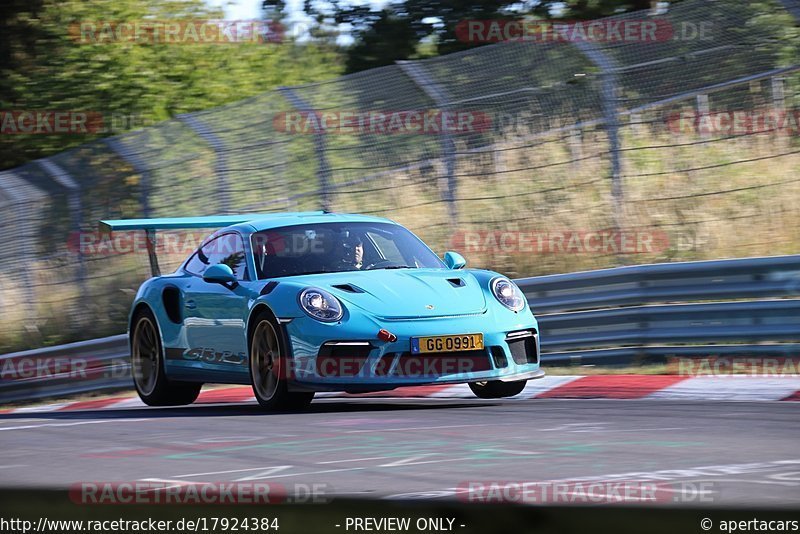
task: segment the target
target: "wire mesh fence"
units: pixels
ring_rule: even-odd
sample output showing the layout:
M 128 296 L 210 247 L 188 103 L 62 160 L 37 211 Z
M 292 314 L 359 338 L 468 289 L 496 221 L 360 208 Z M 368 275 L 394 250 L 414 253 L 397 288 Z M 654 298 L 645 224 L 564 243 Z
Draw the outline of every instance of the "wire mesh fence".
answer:
M 617 28 L 620 38 L 589 39 L 561 34 L 556 38 L 513 39 L 441 57 L 398 64 L 309 85 L 283 88 L 223 107 L 180 116 L 158 125 L 110 137 L 0 174 L 0 257 L 5 268 L 0 276 L 0 350 L 121 332 L 136 286 L 149 275 L 148 256 L 135 237 L 117 238 L 96 234 L 98 219 L 327 209 L 381 215 L 405 224 L 438 251 L 460 250 L 472 265 L 523 276 L 641 263 L 796 253 L 800 244 L 800 105 L 800 1 L 685 0 L 664 11 L 630 13 L 601 21 L 604 29 Z M 203 236 L 182 234 L 159 258 L 164 272 L 174 269 Z M 660 29 L 651 35 L 625 31 L 649 23 Z

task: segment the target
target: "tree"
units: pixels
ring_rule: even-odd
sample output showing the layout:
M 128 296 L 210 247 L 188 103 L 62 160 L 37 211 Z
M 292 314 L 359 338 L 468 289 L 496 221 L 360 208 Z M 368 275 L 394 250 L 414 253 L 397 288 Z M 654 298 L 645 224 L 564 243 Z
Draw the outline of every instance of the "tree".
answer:
M 659 3 L 655 0 L 542 0 L 533 8 L 532 13 L 548 19 L 553 13 L 558 13 L 559 18 L 582 20 L 589 20 L 626 12 L 650 9 L 653 5 Z
M 354 72 L 374 67 L 391 64 L 399 59 L 410 59 L 431 54 L 438 55 L 454 52 L 486 44 L 460 40 L 456 30 L 460 21 L 505 19 L 533 16 L 544 19 L 591 19 L 625 12 L 651 8 L 651 0 L 408 0 L 391 2 L 377 12 L 363 5 L 353 5 L 350 0 L 332 0 L 324 2 L 306 0 L 305 11 L 319 24 L 343 24 L 350 27 L 354 43 L 347 51 L 347 72 Z M 275 7 L 276 3 L 266 0 L 263 5 Z
M 319 42 L 296 43 L 285 37 L 282 42 L 218 44 L 146 44 L 127 42 L 92 43 L 79 40 L 71 31 L 80 22 L 161 20 L 159 21 L 223 19 L 222 12 L 209 8 L 203 0 L 32 0 L 11 0 L 0 20 L 0 103 L 0 110 L 67 110 L 94 113 L 102 116 L 106 134 L 118 132 L 107 127 L 122 129 L 155 123 L 182 113 L 205 109 L 240 100 L 278 86 L 312 82 L 333 77 L 343 69 L 341 55 L 335 47 Z M 87 142 L 103 134 L 71 135 L 0 135 L 0 168 L 7 168 Z M 111 124 L 111 117 L 129 118 L 120 124 Z

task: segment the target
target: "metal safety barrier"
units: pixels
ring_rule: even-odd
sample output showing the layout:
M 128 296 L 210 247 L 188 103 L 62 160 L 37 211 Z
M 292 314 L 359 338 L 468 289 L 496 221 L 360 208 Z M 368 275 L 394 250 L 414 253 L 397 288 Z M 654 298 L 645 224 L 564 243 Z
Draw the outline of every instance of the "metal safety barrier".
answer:
M 603 308 L 660 302 L 684 302 L 795 296 L 800 295 L 800 255 L 781 256 L 629 266 L 609 269 L 518 279 L 517 283 L 530 302 L 535 314 Z
M 516 281 L 526 296 L 539 322 L 544 364 L 576 364 L 623 365 L 664 362 L 671 356 L 687 358 L 717 356 L 778 357 L 800 356 L 800 281 L 800 255 L 646 265 L 520 279 Z M 0 399 L 3 403 L 123 388 L 131 386 L 127 335 L 110 337 L 0 356 Z
M 78 394 L 123 388 L 131 386 L 128 344 L 126 333 L 104 338 L 73 343 L 57 346 L 12 353 L 0 356 L 0 403 L 4 403 L 49 397 L 53 398 L 70 396 Z
M 544 363 L 576 363 L 610 365 L 665 362 L 670 356 L 691 357 L 727 356 L 800 356 L 800 346 L 789 342 L 800 341 L 800 275 L 800 255 L 644 265 L 521 279 L 516 281 L 525 294 L 540 325 Z

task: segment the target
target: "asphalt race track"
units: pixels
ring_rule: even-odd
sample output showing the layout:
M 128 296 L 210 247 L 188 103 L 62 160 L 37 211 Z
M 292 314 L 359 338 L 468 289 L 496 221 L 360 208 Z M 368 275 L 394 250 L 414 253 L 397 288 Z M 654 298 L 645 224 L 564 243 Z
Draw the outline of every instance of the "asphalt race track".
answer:
M 472 482 L 610 480 L 653 480 L 671 487 L 671 497 L 659 504 L 708 507 L 740 505 L 796 508 L 800 503 L 800 411 L 794 402 L 696 402 L 653 400 L 508 400 L 504 401 L 354 398 L 318 400 L 303 414 L 265 414 L 254 404 L 226 404 L 157 409 L 149 408 L 97 411 L 0 415 L 0 441 L 3 450 L 0 478 L 4 487 L 68 487 L 78 482 L 154 480 L 192 482 L 259 481 L 279 483 L 285 486 L 320 484 L 327 495 L 396 499 L 466 499 L 459 489 Z

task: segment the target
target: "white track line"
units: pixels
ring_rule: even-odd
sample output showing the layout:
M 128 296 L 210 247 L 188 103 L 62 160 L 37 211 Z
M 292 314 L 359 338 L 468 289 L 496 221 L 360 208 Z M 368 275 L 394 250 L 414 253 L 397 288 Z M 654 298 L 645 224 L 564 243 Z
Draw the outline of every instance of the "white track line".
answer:
M 649 399 L 699 400 L 773 401 L 777 401 L 789 396 L 800 389 L 800 377 L 769 377 L 738 375 L 731 376 L 714 376 L 692 377 L 652 393 L 645 397 Z

